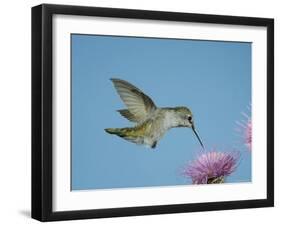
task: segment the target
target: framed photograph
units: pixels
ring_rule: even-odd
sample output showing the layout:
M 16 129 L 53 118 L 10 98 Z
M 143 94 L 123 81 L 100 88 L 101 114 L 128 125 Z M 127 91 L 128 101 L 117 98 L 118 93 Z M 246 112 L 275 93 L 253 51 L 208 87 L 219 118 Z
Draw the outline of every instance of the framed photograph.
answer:
M 274 19 L 183 13 L 43 4 L 32 8 L 32 217 L 41 221 L 128 216 L 260 207 L 274 206 Z

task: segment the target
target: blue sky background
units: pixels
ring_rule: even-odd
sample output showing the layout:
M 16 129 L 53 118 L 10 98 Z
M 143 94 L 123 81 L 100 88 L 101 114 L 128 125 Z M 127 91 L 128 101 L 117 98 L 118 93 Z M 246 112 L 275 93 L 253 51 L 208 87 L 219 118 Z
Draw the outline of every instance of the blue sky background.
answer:
M 243 144 L 242 139 L 235 129 L 238 125 L 234 122 L 244 119 L 241 112 L 246 112 L 251 100 L 251 43 L 163 39 L 84 35 L 72 34 L 72 53 L 72 190 L 110 188 L 142 187 L 149 186 L 169 186 L 190 184 L 192 180 L 182 177 L 181 171 L 185 164 L 194 159 L 199 152 L 200 148 L 198 141 L 190 129 L 180 128 L 171 129 L 158 144 L 156 149 L 149 149 L 126 141 L 118 137 L 107 134 L 103 128 L 116 127 L 127 127 L 133 125 L 115 111 L 125 107 L 111 83 L 110 78 L 118 78 L 126 80 L 135 85 L 152 98 L 158 107 L 188 106 L 194 114 L 195 125 L 207 149 L 215 148 L 221 151 L 239 150 L 242 154 L 239 166 L 233 174 L 227 178 L 227 182 L 240 182 L 251 181 L 251 155 Z

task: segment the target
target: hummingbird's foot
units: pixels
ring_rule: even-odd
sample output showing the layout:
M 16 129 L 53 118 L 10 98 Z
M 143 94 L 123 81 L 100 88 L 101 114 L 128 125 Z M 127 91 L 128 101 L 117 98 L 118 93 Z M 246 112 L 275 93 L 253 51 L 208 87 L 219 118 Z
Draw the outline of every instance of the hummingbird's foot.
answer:
M 152 145 L 151 148 L 154 148 L 152 149 L 156 148 L 157 142 L 156 140 Z

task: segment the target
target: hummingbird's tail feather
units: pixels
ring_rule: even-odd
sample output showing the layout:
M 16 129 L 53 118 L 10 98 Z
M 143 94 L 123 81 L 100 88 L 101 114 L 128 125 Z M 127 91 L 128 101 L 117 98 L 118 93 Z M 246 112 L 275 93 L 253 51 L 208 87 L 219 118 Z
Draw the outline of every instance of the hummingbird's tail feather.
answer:
M 120 131 L 118 130 L 120 129 L 114 128 L 106 128 L 105 131 L 110 134 L 114 134 L 118 135 Z
M 106 128 L 105 131 L 110 134 L 116 135 L 128 141 L 138 144 L 140 144 L 142 140 L 138 135 L 139 134 L 135 133 L 134 128 Z
M 125 137 L 129 135 L 130 129 L 131 128 L 106 128 L 105 130 L 107 133 L 117 135 L 121 137 Z

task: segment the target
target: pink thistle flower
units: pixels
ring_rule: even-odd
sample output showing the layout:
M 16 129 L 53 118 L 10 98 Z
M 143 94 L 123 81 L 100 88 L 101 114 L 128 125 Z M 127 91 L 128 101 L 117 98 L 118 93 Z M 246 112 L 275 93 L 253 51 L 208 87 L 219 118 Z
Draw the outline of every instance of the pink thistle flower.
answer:
M 252 123 L 251 119 L 249 119 L 246 125 L 244 132 L 244 140 L 245 144 L 251 152 L 252 144 Z
M 208 184 L 223 183 L 225 182 L 225 178 L 235 171 L 240 156 L 238 152 L 227 153 L 225 152 L 209 151 L 211 152 L 205 152 L 199 155 L 194 161 L 187 165 L 183 172 L 184 176 L 192 178 L 192 184 Z
M 237 121 L 238 126 L 241 127 L 236 130 L 242 135 L 243 142 L 250 152 L 252 148 L 252 122 L 251 117 L 246 114 L 247 113 L 242 113 L 242 115 L 247 119 L 245 120 Z

